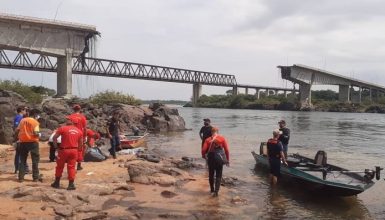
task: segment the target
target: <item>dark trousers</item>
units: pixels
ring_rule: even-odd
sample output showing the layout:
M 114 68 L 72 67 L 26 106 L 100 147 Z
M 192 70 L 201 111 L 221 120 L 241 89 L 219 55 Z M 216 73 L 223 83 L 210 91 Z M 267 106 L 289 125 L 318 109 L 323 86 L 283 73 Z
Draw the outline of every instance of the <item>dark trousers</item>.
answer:
M 21 160 L 19 168 L 19 173 L 18 177 L 20 181 L 24 179 L 26 163 L 29 152 L 31 153 L 32 163 L 32 176 L 34 180 L 39 179 L 39 171 L 38 166 L 40 158 L 39 149 L 39 143 L 37 142 L 21 142 L 19 147 L 20 159 Z
M 49 158 L 50 162 L 54 162 L 56 158 L 55 154 L 56 152 L 56 150 L 53 144 L 53 142 L 50 142 L 48 143 L 50 147 L 49 154 Z M 60 147 L 60 143 L 57 143 L 58 148 Z
M 209 180 L 210 188 L 211 192 L 219 192 L 221 182 L 222 178 L 223 164 L 215 160 L 214 153 L 209 153 L 208 156 L 208 160 L 209 176 Z M 215 175 L 215 179 L 214 177 Z
M 19 171 L 19 165 L 21 161 L 20 158 L 20 154 L 19 149 L 20 143 L 17 143 L 15 154 L 14 162 L 15 172 L 15 173 Z M 29 167 L 27 163 L 26 162 L 26 166 L 25 168 L 26 172 L 29 172 Z
M 111 139 L 110 140 L 111 148 L 109 150 L 110 154 L 114 157 L 116 157 L 116 151 L 119 146 L 120 148 L 120 140 L 119 135 L 113 135 Z

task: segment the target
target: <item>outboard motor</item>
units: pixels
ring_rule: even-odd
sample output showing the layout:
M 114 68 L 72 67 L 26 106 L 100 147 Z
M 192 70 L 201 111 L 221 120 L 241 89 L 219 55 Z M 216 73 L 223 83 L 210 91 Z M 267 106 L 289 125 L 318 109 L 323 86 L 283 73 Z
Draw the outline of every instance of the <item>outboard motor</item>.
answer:
M 319 166 L 326 166 L 327 164 L 327 155 L 325 151 L 320 150 L 320 151 L 317 152 L 315 156 L 314 163 Z

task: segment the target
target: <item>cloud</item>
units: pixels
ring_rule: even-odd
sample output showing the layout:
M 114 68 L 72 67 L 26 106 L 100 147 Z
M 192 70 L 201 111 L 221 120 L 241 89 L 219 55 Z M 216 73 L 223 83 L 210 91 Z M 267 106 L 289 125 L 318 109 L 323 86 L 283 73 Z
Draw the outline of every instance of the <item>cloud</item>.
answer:
M 104 58 L 224 73 L 235 74 L 239 83 L 273 86 L 292 86 L 282 80 L 276 66 L 298 63 L 325 69 L 341 74 L 355 77 L 380 84 L 385 84 L 385 78 L 382 74 L 385 70 L 385 43 L 383 37 L 385 33 L 385 10 L 381 0 L 369 0 L 364 2 L 357 0 L 324 1 L 302 0 L 283 1 L 279 0 L 240 0 L 236 1 L 218 0 L 168 0 L 164 1 L 152 0 L 122 0 L 106 1 L 50 0 L 18 1 L 2 0 L 2 7 L 5 12 L 53 19 L 58 8 L 57 19 L 94 25 L 102 34 L 97 53 L 99 57 Z M 76 76 L 73 84 L 77 87 L 83 87 L 81 94 L 92 93 L 96 90 L 115 89 L 146 99 L 158 98 L 169 99 L 183 99 L 188 100 L 191 96 L 191 85 L 134 80 L 93 77 L 93 82 L 84 76 Z M 213 93 L 222 93 L 228 89 L 204 86 L 202 92 Z M 32 79 L 33 75 L 23 75 L 26 81 L 39 83 L 41 80 Z M 13 74 L 6 74 L 4 69 L 0 73 L 1 78 L 12 77 Z M 46 82 L 46 85 L 53 87 L 56 82 Z M 74 88 L 74 93 L 79 93 L 80 89 Z

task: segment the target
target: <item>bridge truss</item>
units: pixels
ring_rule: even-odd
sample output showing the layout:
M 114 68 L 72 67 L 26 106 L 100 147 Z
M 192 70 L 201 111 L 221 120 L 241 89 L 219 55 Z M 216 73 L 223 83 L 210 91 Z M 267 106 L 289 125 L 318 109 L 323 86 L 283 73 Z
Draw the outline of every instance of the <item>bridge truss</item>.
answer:
M 232 87 L 237 85 L 236 79 L 234 75 L 216 73 L 192 70 L 168 67 L 144 64 L 111 60 L 94 58 L 85 58 L 83 59 L 74 57 L 72 70 L 73 74 L 101 76 L 138 79 L 194 84 L 200 84 L 218 86 L 227 86 Z M 40 54 L 33 54 L 28 52 L 16 51 L 0 50 L 0 68 L 19 69 L 36 71 L 57 72 L 57 59 L 58 58 Z

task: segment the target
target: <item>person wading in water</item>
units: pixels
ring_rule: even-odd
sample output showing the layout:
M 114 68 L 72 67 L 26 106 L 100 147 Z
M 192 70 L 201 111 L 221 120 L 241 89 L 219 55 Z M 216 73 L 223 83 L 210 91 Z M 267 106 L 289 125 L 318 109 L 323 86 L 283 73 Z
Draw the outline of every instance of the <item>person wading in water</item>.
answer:
M 272 185 L 276 185 L 278 177 L 280 176 L 281 158 L 283 162 L 287 167 L 287 163 L 283 151 L 282 143 L 279 141 L 279 137 L 281 132 L 277 129 L 273 131 L 273 138 L 269 139 L 267 143 L 267 148 L 269 161 L 270 171 L 270 177 Z
M 201 147 L 203 147 L 203 145 L 205 141 L 207 138 L 212 136 L 212 131 L 211 133 L 212 127 L 210 124 L 211 123 L 210 119 L 206 118 L 204 120 L 203 118 L 204 124 L 200 130 L 199 135 L 202 141 Z
M 213 127 L 211 131 L 212 131 L 212 136 L 206 139 L 203 145 L 202 152 L 202 158 L 207 159 L 209 171 L 209 178 L 210 190 L 213 197 L 217 197 L 219 190 L 222 178 L 223 165 L 225 164 L 229 167 L 229 150 L 228 145 L 226 139 L 222 136 L 218 134 L 218 128 Z M 215 174 L 215 180 L 213 179 Z

